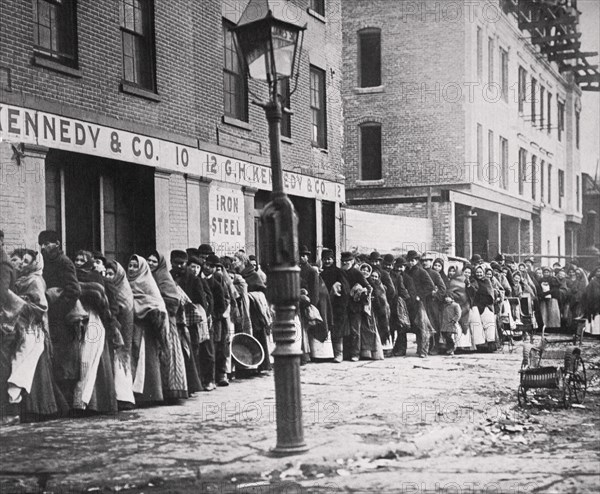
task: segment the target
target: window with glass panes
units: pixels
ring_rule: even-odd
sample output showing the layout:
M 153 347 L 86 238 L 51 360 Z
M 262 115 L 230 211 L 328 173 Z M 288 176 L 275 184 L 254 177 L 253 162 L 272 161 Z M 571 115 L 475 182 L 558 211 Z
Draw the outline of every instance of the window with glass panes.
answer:
M 524 111 L 524 104 L 527 98 L 527 73 L 525 69 L 520 66 L 518 72 L 518 111 L 522 114 Z
M 326 111 L 325 80 L 325 71 L 311 65 L 310 70 L 310 105 L 312 117 L 312 132 L 311 138 L 313 145 L 323 148 L 327 148 Z
M 508 178 L 509 173 L 508 160 L 508 140 L 502 137 L 500 137 L 501 169 L 500 174 L 501 186 L 504 190 L 508 188 Z
M 518 180 L 518 186 L 519 194 L 523 196 L 524 190 L 524 183 L 526 180 L 526 164 L 527 154 L 526 149 L 520 148 L 519 153 L 519 157 Z
M 504 101 L 508 101 L 509 84 L 508 65 L 508 53 L 505 49 L 500 49 L 501 78 L 502 90 L 502 96 Z
M 310 8 L 317 13 L 323 16 L 325 15 L 325 0 L 310 0 Z
M 76 17 L 76 0 L 33 0 L 33 34 L 35 50 L 37 54 L 54 60 L 72 67 L 77 67 L 77 40 Z
M 291 115 L 290 111 L 285 111 L 290 109 L 290 89 L 289 78 L 283 78 L 278 81 L 278 93 L 282 106 L 281 135 L 286 137 L 291 138 Z
M 120 0 L 120 24 L 122 36 L 123 62 L 123 80 L 144 89 L 155 91 L 154 65 L 154 46 L 152 20 L 153 16 L 153 6 L 151 0 Z
M 247 81 L 242 69 L 242 65 L 236 47 L 233 36 L 232 25 L 225 22 L 223 26 L 224 48 L 224 66 L 223 70 L 224 96 L 224 114 L 229 117 L 242 121 L 248 121 L 248 110 Z

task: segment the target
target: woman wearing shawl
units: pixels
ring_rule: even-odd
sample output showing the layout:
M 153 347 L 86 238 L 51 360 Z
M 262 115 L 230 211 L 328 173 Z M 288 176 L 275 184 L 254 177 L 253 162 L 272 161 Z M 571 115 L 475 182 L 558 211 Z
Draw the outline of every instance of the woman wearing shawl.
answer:
M 134 324 L 134 301 L 133 294 L 124 269 L 117 261 L 112 260 L 106 262 L 105 277 L 105 286 L 112 316 L 117 321 L 123 341 L 123 345 L 115 349 L 113 361 L 114 365 L 116 395 L 120 410 L 131 408 L 135 403 L 133 391 L 133 381 L 131 365 L 131 352 Z
M 459 321 L 461 328 L 461 333 L 457 334 L 456 348 L 463 350 L 476 350 L 475 344 L 473 343 L 474 339 L 473 328 L 470 322 L 471 308 L 472 310 L 471 301 L 466 289 L 470 282 L 471 270 L 470 266 L 464 266 L 462 273 L 456 275 L 449 280 L 449 291 L 452 295 L 454 299 L 461 307 L 461 317 Z
M 450 280 L 448 275 L 445 273 L 444 266 L 444 260 L 440 258 L 436 258 L 433 263 L 432 267 L 435 271 L 439 273 L 445 285 L 448 286 Z
M 552 270 L 548 267 L 544 267 L 542 271 L 543 275 L 540 281 L 541 289 L 540 306 L 542 318 L 545 328 L 561 328 L 561 317 L 559 305 L 560 291 L 560 283 L 556 277 L 552 274 Z
M 600 335 L 600 266 L 597 266 L 593 273 L 582 297 L 582 310 L 587 322 L 585 331 L 596 336 Z
M 109 341 L 112 347 L 121 346 L 122 341 L 111 315 L 102 275 L 94 269 L 94 262 L 92 254 L 87 251 L 78 251 L 75 257 L 74 263 L 81 290 L 80 301 L 88 316 L 80 346 L 81 359 L 80 364 L 80 376 L 75 388 L 73 400 L 73 408 L 77 410 L 87 410 L 95 412 L 112 414 L 118 412 L 111 353 L 109 346 Z
M 127 276 L 134 299 L 134 326 L 132 340 L 132 374 L 134 379 L 133 388 L 135 395 L 136 404 L 151 404 L 163 401 L 162 378 L 160 360 L 159 356 L 164 346 L 164 342 L 167 335 L 166 331 L 167 311 L 164 301 L 157 285 L 144 258 L 134 254 L 130 259 L 128 265 Z
M 185 361 L 177 323 L 183 324 L 185 319 L 183 306 L 180 293 L 169 271 L 164 257 L 156 251 L 149 255 L 147 259 L 150 270 L 166 306 L 168 317 L 165 321 L 166 348 L 161 360 L 163 384 L 163 393 L 166 400 L 178 400 L 188 398 L 188 388 Z
M 386 343 L 390 337 L 390 325 L 389 325 L 391 310 L 386 295 L 386 288 L 382 283 L 380 271 L 374 268 L 368 280 L 373 288 L 372 296 L 372 302 L 373 312 L 376 320 L 380 338 L 382 343 Z
M 43 260 L 41 255 L 31 250 L 23 250 L 18 253 L 22 261 L 14 286 L 15 294 L 26 302 L 26 308 L 19 319 L 17 332 L 20 336 L 20 344 L 12 360 L 11 374 L 8 380 L 8 394 L 12 403 L 21 403 L 20 418 L 22 423 L 54 418 L 67 414 L 69 407 L 54 380 L 51 361 L 51 348 L 48 333 L 46 286 L 42 276 Z
M 497 349 L 497 340 L 498 342 L 496 322 L 494 311 L 494 306 L 495 296 L 493 287 L 490 280 L 486 278 L 484 269 L 482 265 L 475 267 L 475 278 L 468 289 L 467 289 L 471 297 L 474 308 L 476 308 L 481 318 L 481 322 L 485 341 L 488 349 L 493 351 Z M 475 344 L 478 344 L 476 340 Z
M 359 300 L 363 301 L 363 306 L 361 327 L 360 334 L 360 359 L 382 360 L 384 357 L 382 344 L 377 325 L 377 321 L 373 312 L 373 287 L 371 278 L 373 270 L 369 263 L 364 262 L 360 267 L 361 272 L 370 285 L 368 291 L 360 287 L 353 287 L 351 294 L 355 301 Z
M 578 318 L 583 316 L 583 311 L 581 302 L 587 286 L 588 285 L 588 281 L 584 273 L 580 268 L 572 269 L 571 275 L 567 281 L 567 285 L 570 291 L 569 297 L 570 307 L 573 318 Z

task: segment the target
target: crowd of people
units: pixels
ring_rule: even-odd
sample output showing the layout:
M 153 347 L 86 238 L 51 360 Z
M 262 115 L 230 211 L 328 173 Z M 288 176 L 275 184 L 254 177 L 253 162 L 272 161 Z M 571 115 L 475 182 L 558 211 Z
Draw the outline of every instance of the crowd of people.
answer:
M 169 252 L 169 266 L 164 254 L 154 251 L 144 257 L 133 253 L 125 267 L 99 252 L 78 250 L 71 260 L 61 249 L 60 235 L 53 231 L 42 231 L 37 239 L 41 250 L 18 249 L 6 254 L 0 232 L 1 259 L 0 266 L 0 404 L 3 416 L 17 409 L 22 421 L 105 414 L 141 406 L 178 403 L 195 393 L 227 386 L 236 373 L 231 354 L 231 340 L 237 332 L 254 336 L 265 357 L 256 372 L 265 376 L 271 368 L 270 350 L 273 313 L 266 296 L 268 279 L 255 258 L 241 250 L 230 256 L 217 256 L 209 244 Z M 355 362 L 361 359 L 383 359 L 386 346 L 388 356 L 407 356 L 407 333 L 415 333 L 418 358 L 436 354 L 452 355 L 459 350 L 498 350 L 504 330 L 526 315 L 519 300 L 529 301 L 531 326 L 568 327 L 581 317 L 596 321 L 600 312 L 600 267 L 589 276 L 576 266 L 535 269 L 531 258 L 521 265 L 502 255 L 489 265 L 476 255 L 467 266 L 446 265 L 443 259 L 410 251 L 404 256 L 342 252 L 340 266 L 336 266 L 334 252 L 323 248 L 318 265 L 311 264 L 312 252 L 303 246 L 299 255 L 301 295 L 295 320 L 302 365 L 312 361 Z

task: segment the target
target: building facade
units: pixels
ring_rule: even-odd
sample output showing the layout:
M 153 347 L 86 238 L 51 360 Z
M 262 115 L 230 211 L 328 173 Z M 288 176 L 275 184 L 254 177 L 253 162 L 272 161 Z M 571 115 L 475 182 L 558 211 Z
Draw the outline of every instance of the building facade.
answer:
M 258 216 L 270 197 L 271 181 L 267 124 L 263 110 L 251 101 L 267 97 L 266 87 L 243 76 L 231 32 L 248 0 L 100 0 L 96 2 L 37 0 L 4 0 L 0 5 L 0 154 L 2 174 L 0 184 L 0 221 L 8 248 L 20 246 L 35 247 L 39 230 L 52 229 L 60 232 L 68 255 L 81 248 L 100 250 L 124 263 L 133 252 L 145 254 L 156 247 L 161 253 L 209 242 L 218 254 L 240 250 L 258 254 Z M 341 1 L 318 2 L 299 0 L 290 2 L 289 14 L 307 22 L 298 78 L 283 89 L 290 112 L 284 118 L 281 143 L 285 186 L 299 213 L 300 242 L 311 247 L 340 247 L 340 205 L 345 200 L 342 173 L 341 32 Z
M 349 207 L 394 215 L 431 218 L 434 244 L 421 248 L 467 257 L 477 253 L 490 260 L 499 252 L 522 254 L 533 252 L 549 256 L 569 255 L 577 251 L 577 230 L 582 218 L 579 146 L 581 86 L 598 86 L 597 72 L 581 57 L 573 33 L 577 12 L 570 1 L 558 7 L 537 2 L 502 0 L 471 2 L 442 2 L 427 0 L 400 2 L 347 0 L 343 4 L 346 195 Z M 398 246 L 411 245 L 411 231 L 396 231 Z M 579 65 L 570 67 L 568 58 L 577 58 Z

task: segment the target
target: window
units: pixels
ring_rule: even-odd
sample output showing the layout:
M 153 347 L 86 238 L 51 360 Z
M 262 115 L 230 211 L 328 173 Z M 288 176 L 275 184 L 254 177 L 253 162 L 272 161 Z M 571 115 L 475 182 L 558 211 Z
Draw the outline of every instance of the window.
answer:
M 501 78 L 502 92 L 502 96 L 504 101 L 508 102 L 509 83 L 508 70 L 508 53 L 505 49 L 500 49 Z
M 552 165 L 548 163 L 548 204 L 550 204 L 552 199 Z
M 527 73 L 525 69 L 520 65 L 518 75 L 519 78 L 518 83 L 518 109 L 519 113 L 524 113 L 524 104 L 527 98 Z
M 543 129 L 544 127 L 544 110 L 545 112 L 544 103 L 544 99 L 545 89 L 544 87 L 540 85 L 539 92 L 540 90 L 540 107 L 539 105 L 540 113 L 540 127 L 538 128 Z
M 325 16 L 325 0 L 310 0 L 310 9 L 322 16 Z
M 551 132 L 551 121 L 552 121 L 551 117 L 552 113 L 551 112 L 552 94 L 548 92 L 547 97 L 547 133 L 550 134 Z
M 578 174 L 576 177 L 576 211 L 579 211 L 580 209 L 580 204 L 579 206 L 580 200 L 579 201 L 580 192 L 580 178 Z
M 312 116 L 312 141 L 313 145 L 323 148 L 327 148 L 327 131 L 325 85 L 325 72 L 315 67 L 311 66 L 310 71 L 310 104 Z
M 531 172 L 530 177 L 531 175 L 532 190 L 531 188 L 532 196 L 532 200 L 536 200 L 537 177 L 537 156 L 533 155 L 532 154 L 531 168 Z
M 483 128 L 481 124 L 477 124 L 477 152 L 476 150 L 477 156 L 476 155 L 477 163 L 477 172 L 476 174 L 477 180 L 481 180 L 482 175 L 483 157 Z
M 562 170 L 558 170 L 558 190 L 559 208 L 562 208 L 562 204 L 564 196 L 564 171 Z
M 239 58 L 235 45 L 230 24 L 223 24 L 224 48 L 224 60 L 223 79 L 224 87 L 224 115 L 242 121 L 248 122 L 248 111 L 247 82 Z
M 281 135 L 286 137 L 291 138 L 291 115 L 289 111 L 285 111 L 286 109 L 290 110 L 290 89 L 289 78 L 284 78 L 279 80 L 278 88 L 278 92 L 282 105 L 283 113 L 282 111 L 281 130 Z
M 483 35 L 481 27 L 477 27 L 477 37 L 476 41 L 477 45 L 477 76 L 479 81 L 482 81 L 483 63 Z
M 558 121 L 557 125 L 558 129 L 558 140 L 561 141 L 562 139 L 562 133 L 564 130 L 564 102 L 559 101 L 557 106 L 558 112 Z
M 152 2 L 148 0 L 120 0 L 120 23 L 122 36 L 123 58 L 123 80 L 144 89 L 155 91 L 154 64 L 154 45 L 152 29 Z
M 544 160 L 541 160 L 540 165 L 540 199 L 543 203 L 544 200 L 545 192 L 545 164 Z
M 381 135 L 381 125 L 369 123 L 360 126 L 360 176 L 361 180 L 380 180 L 382 177 L 382 158 Z
M 488 163 L 487 178 L 489 183 L 491 184 L 497 179 L 496 174 L 495 160 L 494 147 L 494 134 L 492 130 L 488 130 Z
M 488 37 L 488 83 L 491 84 L 494 82 L 494 41 L 492 37 Z
M 360 87 L 375 87 L 381 85 L 381 39 L 380 30 L 376 29 L 367 29 L 359 32 L 359 83 Z
M 525 149 L 521 148 L 519 150 L 519 159 L 518 178 L 519 194 L 523 196 L 524 190 L 524 183 L 526 179 L 526 161 L 527 153 Z
M 506 190 L 508 187 L 508 165 L 509 161 L 508 152 L 508 140 L 500 136 L 500 142 L 501 164 L 501 173 L 500 178 L 501 182 L 501 187 Z
M 575 115 L 575 140 L 577 149 L 579 149 L 580 145 L 580 112 L 576 110 Z
M 536 79 L 532 77 L 531 82 L 531 119 L 532 125 L 536 126 L 536 117 L 537 87 L 537 81 Z
M 77 42 L 76 19 L 76 0 L 33 0 L 34 29 L 34 42 L 36 53 L 53 60 L 72 67 L 77 67 Z

